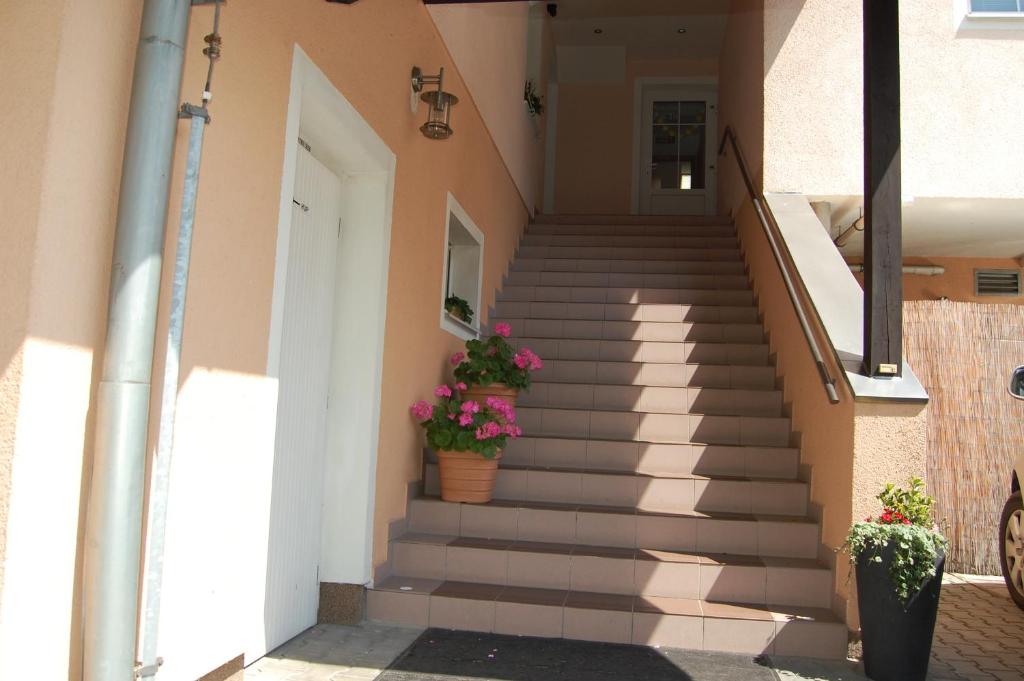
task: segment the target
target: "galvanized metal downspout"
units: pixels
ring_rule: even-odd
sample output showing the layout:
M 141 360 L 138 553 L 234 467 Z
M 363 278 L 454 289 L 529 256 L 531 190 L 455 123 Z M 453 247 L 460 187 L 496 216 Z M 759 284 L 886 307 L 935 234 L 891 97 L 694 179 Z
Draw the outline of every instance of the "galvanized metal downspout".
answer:
M 142 507 L 151 376 L 164 235 L 186 36 L 191 4 L 189 0 L 145 0 L 132 86 L 116 226 L 105 349 L 97 398 L 94 458 L 85 532 L 83 602 L 83 681 L 132 681 L 135 671 L 139 568 L 142 537 Z

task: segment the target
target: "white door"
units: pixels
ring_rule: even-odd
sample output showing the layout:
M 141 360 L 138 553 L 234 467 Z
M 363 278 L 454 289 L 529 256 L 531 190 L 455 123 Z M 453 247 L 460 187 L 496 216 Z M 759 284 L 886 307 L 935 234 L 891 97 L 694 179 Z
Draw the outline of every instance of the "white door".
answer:
M 268 651 L 316 623 L 319 596 L 318 570 L 320 554 L 326 422 L 330 368 L 336 267 L 341 215 L 341 187 L 339 179 L 313 156 L 301 142 L 297 157 L 292 222 L 289 238 L 284 311 L 280 356 L 278 404 L 264 619 Z M 267 651 L 249 651 L 251 660 Z
M 674 88 L 659 87 L 643 90 L 640 161 L 638 169 L 639 213 L 650 215 L 713 215 L 717 213 L 716 176 L 717 92 L 678 87 Z

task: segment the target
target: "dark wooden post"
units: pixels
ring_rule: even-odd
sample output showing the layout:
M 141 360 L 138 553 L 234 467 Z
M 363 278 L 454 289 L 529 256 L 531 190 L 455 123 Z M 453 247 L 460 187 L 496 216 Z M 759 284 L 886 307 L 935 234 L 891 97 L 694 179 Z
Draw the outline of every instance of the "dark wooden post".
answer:
M 866 373 L 870 376 L 902 376 L 902 259 L 901 214 L 899 20 L 898 0 L 863 0 L 864 86 L 864 194 L 865 231 L 864 360 Z

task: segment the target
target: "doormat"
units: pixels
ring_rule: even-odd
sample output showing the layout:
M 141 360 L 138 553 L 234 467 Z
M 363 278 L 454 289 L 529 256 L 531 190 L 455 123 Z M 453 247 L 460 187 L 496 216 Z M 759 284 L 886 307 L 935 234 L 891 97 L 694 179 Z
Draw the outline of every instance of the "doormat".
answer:
M 627 645 L 428 629 L 384 671 L 376 677 L 376 681 L 774 681 L 779 677 L 751 657 L 719 653 L 662 649 Z

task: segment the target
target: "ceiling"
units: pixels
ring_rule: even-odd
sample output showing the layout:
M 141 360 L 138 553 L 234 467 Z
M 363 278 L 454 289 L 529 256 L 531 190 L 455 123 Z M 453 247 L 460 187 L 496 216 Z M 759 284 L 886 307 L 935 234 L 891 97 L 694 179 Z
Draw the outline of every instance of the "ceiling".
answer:
M 902 205 L 903 237 L 903 253 L 907 256 L 940 257 L 944 256 L 1014 258 L 1024 255 L 1024 199 L 918 197 Z M 845 229 L 861 214 L 861 197 L 816 196 L 808 198 L 813 201 L 823 200 L 831 202 L 833 232 Z M 841 250 L 844 256 L 859 256 L 863 254 L 864 246 L 863 232 L 856 232 Z
M 623 47 L 627 57 L 637 59 L 697 59 L 718 57 L 724 35 L 729 5 L 727 0 L 567 0 L 559 0 L 557 17 L 552 21 L 555 44 L 560 47 Z

